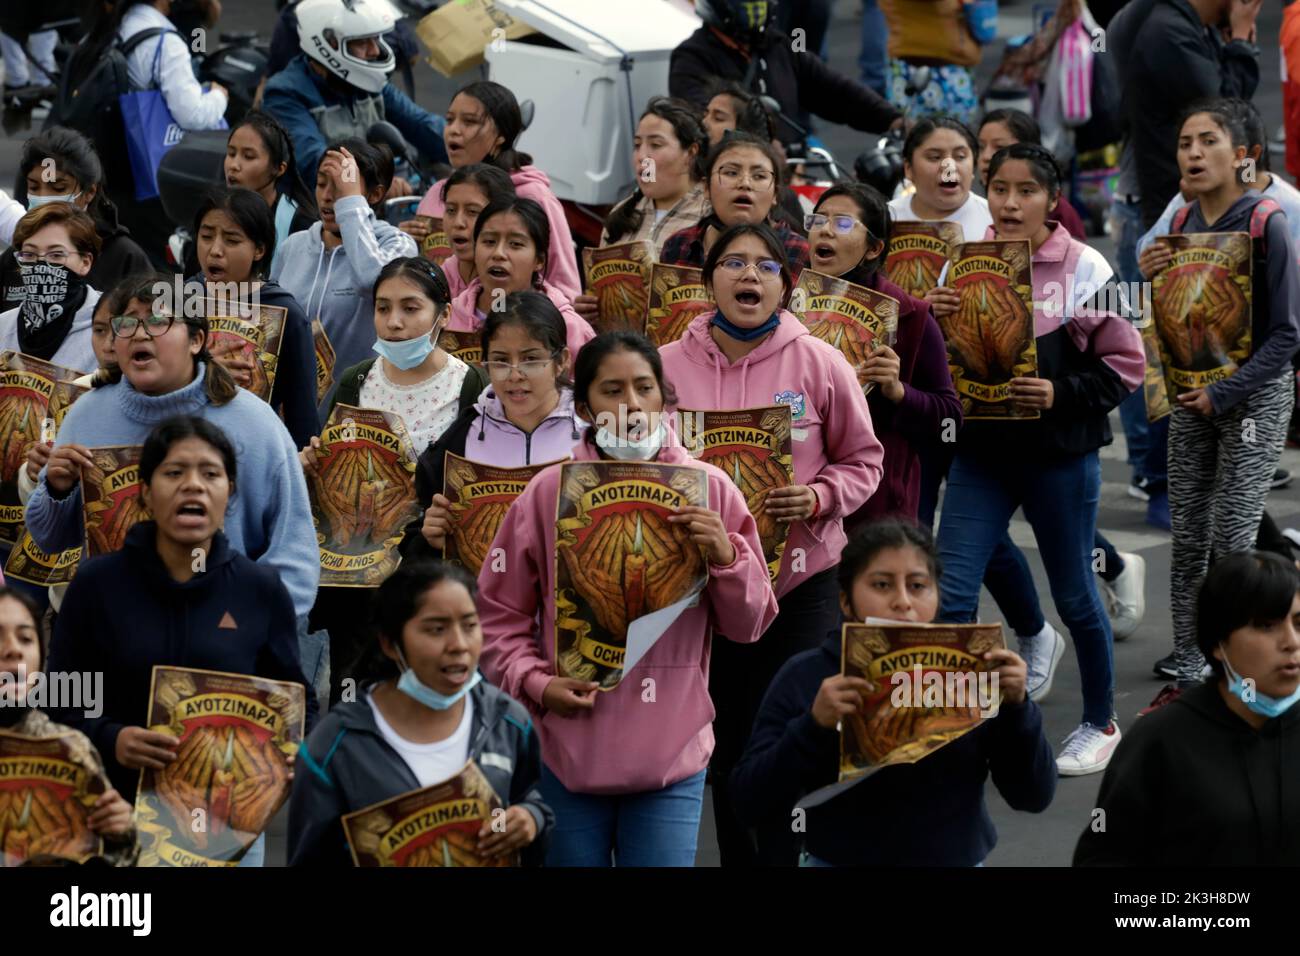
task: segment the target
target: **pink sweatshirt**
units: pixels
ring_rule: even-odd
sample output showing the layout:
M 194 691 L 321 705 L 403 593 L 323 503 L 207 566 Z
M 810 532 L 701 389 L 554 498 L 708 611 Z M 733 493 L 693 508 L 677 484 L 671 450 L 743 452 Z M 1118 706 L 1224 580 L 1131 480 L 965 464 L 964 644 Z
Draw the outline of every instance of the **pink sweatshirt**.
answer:
M 517 196 L 535 201 L 545 210 L 550 226 L 550 244 L 546 280 L 561 289 L 572 299 L 583 292 L 571 231 L 563 207 L 550 188 L 550 181 L 545 172 L 533 166 L 524 166 L 510 174 L 515 187 Z M 418 214 L 442 218 L 446 209 L 441 192 L 446 179 L 435 182 L 416 209 Z
M 544 762 L 569 791 L 602 794 L 636 793 L 661 789 L 705 769 L 715 744 L 711 725 L 715 712 L 707 689 L 711 633 L 725 621 L 727 638 L 744 644 L 756 641 L 776 617 L 777 603 L 768 580 L 756 526 L 737 487 L 718 468 L 692 460 L 676 442 L 661 449 L 658 462 L 702 468 L 708 474 L 709 506 L 719 513 L 737 555 L 731 566 L 710 566 L 710 580 L 697 605 L 684 611 L 613 691 L 598 692 L 594 709 L 566 719 L 542 707 L 543 692 L 555 673 L 555 606 L 556 516 L 561 465 L 553 465 L 535 476 L 509 510 L 491 546 L 503 549 L 508 573 L 494 573 L 486 563 L 480 575 L 478 605 L 484 638 L 480 667 L 486 679 L 526 705 L 537 719 Z M 574 460 L 594 460 L 600 456 L 586 438 L 573 449 Z M 654 687 L 654 700 L 645 699 L 648 687 Z
M 796 483 L 812 486 L 820 502 L 820 511 L 812 520 L 792 525 L 775 588 L 778 598 L 816 574 L 836 564 L 847 539 L 842 523 L 874 493 L 882 477 L 883 447 L 875 436 L 867 402 L 853 369 L 838 350 L 812 336 L 798 319 L 783 309 L 779 326 L 771 336 L 734 366 L 713 341 L 710 330 L 711 311 L 695 317 L 680 340 L 661 347 L 666 379 L 675 388 L 679 406 L 693 410 L 730 410 L 777 404 L 793 407 L 793 460 Z
M 544 282 L 542 290 L 561 312 L 567 328 L 567 344 L 570 354 L 570 368 L 576 360 L 578 352 L 585 343 L 596 336 L 590 324 L 575 311 L 569 297 L 555 286 Z M 482 290 L 482 281 L 476 278 L 459 294 L 455 296 L 451 304 L 451 313 L 446 328 L 453 331 L 479 331 L 485 322 L 485 315 L 477 310 L 477 299 Z

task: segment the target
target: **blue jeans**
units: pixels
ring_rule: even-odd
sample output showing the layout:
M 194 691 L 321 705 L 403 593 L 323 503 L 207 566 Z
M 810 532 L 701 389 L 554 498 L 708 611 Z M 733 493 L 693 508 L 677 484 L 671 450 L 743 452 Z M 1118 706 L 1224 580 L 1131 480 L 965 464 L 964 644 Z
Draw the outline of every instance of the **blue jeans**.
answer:
M 1045 621 L 1027 562 L 1022 552 L 1011 540 L 1009 534 L 1004 534 L 988 562 L 984 577 L 985 584 L 1011 629 L 1019 636 L 1034 636 L 1044 628 Z M 932 531 L 940 486 L 951 464 L 951 446 L 939 447 L 924 448 L 920 456 L 921 484 L 918 508 L 918 524 Z
M 876 0 L 863 0 L 863 9 L 861 25 L 861 45 L 858 63 L 861 83 L 872 89 L 883 97 L 887 92 L 887 51 L 888 29 L 884 16 Z
M 265 866 L 266 834 L 261 833 L 238 864 L 238 867 L 257 868 Z
M 979 458 L 958 454 L 950 470 L 937 545 L 943 566 L 939 620 L 961 623 L 975 620 L 985 568 L 1006 531 L 1016 507 L 1021 507 L 1035 534 L 1058 613 L 1072 636 L 1082 681 L 1084 704 L 1083 721 L 1103 727 L 1109 723 L 1113 706 L 1113 652 L 1111 627 L 1097 592 L 1091 561 L 1101 480 L 1099 455 L 1095 453 L 1042 460 Z
M 543 765 L 539 787 L 544 798 L 555 812 L 557 821 L 546 858 L 547 867 L 694 867 L 705 777 L 703 771 L 660 790 L 626 794 L 604 795 L 571 792 Z
M 310 632 L 308 623 L 309 615 L 303 615 L 298 618 L 298 640 L 302 672 L 319 699 L 329 699 L 329 640 L 327 631 Z

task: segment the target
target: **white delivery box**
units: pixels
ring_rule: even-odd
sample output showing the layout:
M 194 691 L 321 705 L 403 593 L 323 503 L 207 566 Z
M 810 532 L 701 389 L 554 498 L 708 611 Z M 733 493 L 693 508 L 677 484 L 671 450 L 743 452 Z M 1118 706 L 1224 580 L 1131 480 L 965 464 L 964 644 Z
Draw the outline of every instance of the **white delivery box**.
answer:
M 490 78 L 514 91 L 521 103 L 530 99 L 536 108 L 533 120 L 518 144 L 550 178 L 552 189 L 559 198 L 592 205 L 611 204 L 628 195 L 634 187 L 633 142 L 636 124 L 650 97 L 668 94 L 669 59 L 673 50 L 700 26 L 700 20 L 672 0 L 496 0 L 497 6 L 567 49 L 507 41 L 490 42 L 486 55 Z

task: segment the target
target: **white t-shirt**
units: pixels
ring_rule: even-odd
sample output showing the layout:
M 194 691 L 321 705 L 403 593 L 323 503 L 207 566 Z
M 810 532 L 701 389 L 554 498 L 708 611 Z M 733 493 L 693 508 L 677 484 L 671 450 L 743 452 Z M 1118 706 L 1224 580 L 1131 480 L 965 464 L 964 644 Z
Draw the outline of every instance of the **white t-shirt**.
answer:
M 381 357 L 376 359 L 361 387 L 359 399 L 361 406 L 389 411 L 401 416 L 414 443 L 417 453 L 421 453 L 453 423 L 459 412 L 459 396 L 469 369 L 465 362 L 449 354 L 447 364 L 432 378 L 414 385 L 396 385 L 387 377 Z
M 445 781 L 459 773 L 468 760 L 473 705 L 469 694 L 464 697 L 464 710 L 462 719 L 454 733 L 443 741 L 427 744 L 412 743 L 399 735 L 385 719 L 373 696 L 369 695 L 368 700 L 381 734 L 385 740 L 405 761 L 417 779 L 421 788 Z
M 987 200 L 972 192 L 965 203 L 958 209 L 939 221 L 959 222 L 963 228 L 964 240 L 968 242 L 982 241 L 988 228 L 993 223 Z M 890 201 L 888 205 L 894 221 L 920 221 L 922 217 L 914 213 L 912 207 L 913 193 Z

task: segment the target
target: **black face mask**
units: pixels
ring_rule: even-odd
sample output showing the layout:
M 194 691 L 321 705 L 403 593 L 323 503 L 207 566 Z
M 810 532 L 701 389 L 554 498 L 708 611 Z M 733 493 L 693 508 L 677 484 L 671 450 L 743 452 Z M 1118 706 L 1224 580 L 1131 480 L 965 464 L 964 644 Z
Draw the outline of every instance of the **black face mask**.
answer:
M 86 279 L 63 266 L 39 262 L 22 267 L 24 298 L 19 312 L 18 337 L 20 350 L 25 354 L 49 361 L 65 340 L 77 312 L 83 305 L 89 289 Z

